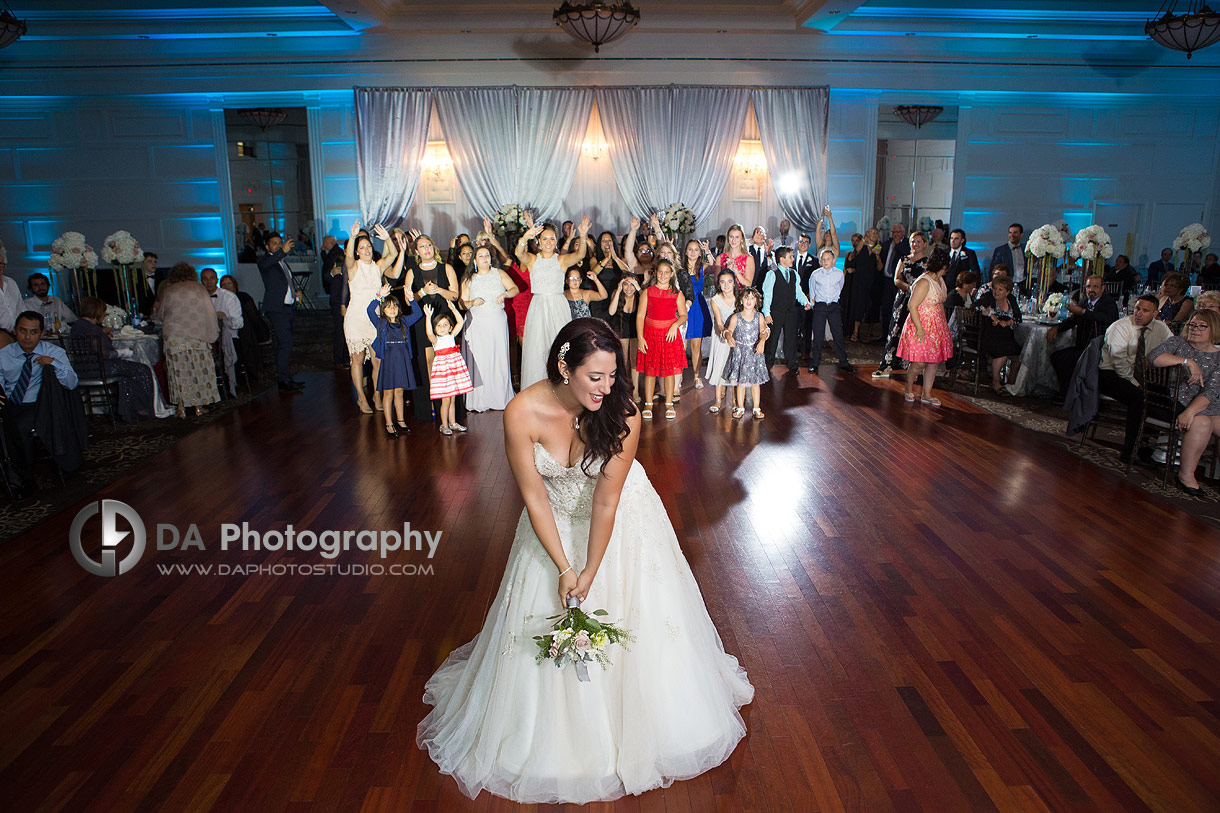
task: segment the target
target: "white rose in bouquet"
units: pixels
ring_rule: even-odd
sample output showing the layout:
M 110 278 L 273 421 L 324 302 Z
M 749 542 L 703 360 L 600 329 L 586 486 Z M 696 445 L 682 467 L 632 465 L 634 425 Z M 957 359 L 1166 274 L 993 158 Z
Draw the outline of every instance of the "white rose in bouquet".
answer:
M 1042 307 L 1042 312 L 1046 314 L 1054 314 L 1058 313 L 1062 306 L 1062 294 L 1058 293 L 1051 293 L 1046 299 Z
M 69 231 L 63 234 L 52 243 L 51 255 L 48 260 L 48 266 L 53 269 L 61 271 L 83 268 L 90 269 L 96 268 L 98 258 L 93 249 L 86 242 L 82 233 Z
M 103 318 L 102 325 L 113 329 L 120 329 L 126 324 L 127 316 L 127 312 L 120 308 L 111 305 L 107 307 L 106 312 Z
M 1070 253 L 1071 257 L 1087 260 L 1093 260 L 1099 258 L 1110 258 L 1113 254 L 1113 249 L 1110 237 L 1099 225 L 1094 224 L 1078 232 L 1072 245 Z
M 137 264 L 143 260 L 143 253 L 139 244 L 131 234 L 123 229 L 112 234 L 105 239 L 102 250 L 102 259 L 109 264 L 123 266 Z
M 1062 258 L 1066 250 L 1065 242 L 1062 235 L 1054 225 L 1048 224 L 1040 227 L 1033 232 L 1027 242 L 1026 251 L 1037 259 L 1049 256 L 1056 258 Z
M 1183 228 L 1172 244 L 1175 251 L 1184 249 L 1194 252 L 1200 251 L 1210 246 L 1210 237 L 1202 224 L 1196 223 Z

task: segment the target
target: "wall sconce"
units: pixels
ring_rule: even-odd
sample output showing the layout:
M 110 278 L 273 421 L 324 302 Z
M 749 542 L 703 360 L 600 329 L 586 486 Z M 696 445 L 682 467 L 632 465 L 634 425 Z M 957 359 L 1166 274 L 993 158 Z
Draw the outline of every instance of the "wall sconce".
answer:
M 453 170 L 453 163 L 444 141 L 429 141 L 426 146 L 425 152 L 421 162 L 422 170 L 430 173 L 438 180 L 442 179 L 445 175 Z
M 760 174 L 766 171 L 767 167 L 760 140 L 750 140 L 744 139 L 740 141 L 739 148 L 734 160 L 734 165 L 737 171 L 744 175 Z
M 591 141 L 587 140 L 583 144 L 583 153 L 594 161 L 596 161 L 608 154 L 608 145 L 603 141 L 595 143 Z

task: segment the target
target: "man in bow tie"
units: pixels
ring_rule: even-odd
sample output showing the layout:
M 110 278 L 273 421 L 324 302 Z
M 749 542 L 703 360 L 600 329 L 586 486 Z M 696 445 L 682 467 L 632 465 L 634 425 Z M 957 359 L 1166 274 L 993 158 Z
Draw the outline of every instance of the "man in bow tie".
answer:
M 240 301 L 234 293 L 218 286 L 218 276 L 213 268 L 204 268 L 200 273 L 200 281 L 209 294 L 220 325 L 220 342 L 230 394 L 236 397 L 236 386 L 235 365 L 237 358 L 235 340 L 239 331 L 244 325 Z
M 273 233 L 266 238 L 267 253 L 259 258 L 258 264 L 265 288 L 263 310 L 274 335 L 276 347 L 275 355 L 278 387 L 281 392 L 299 392 L 303 390 L 304 384 L 291 379 L 290 360 L 293 341 L 292 330 L 297 297 L 292 284 L 291 270 L 286 259 L 294 244 L 290 238 L 285 244 L 279 234 Z
M 795 256 L 794 267 L 796 271 L 800 290 L 808 292 L 810 276 L 817 267 L 818 262 L 811 252 L 812 240 L 810 234 L 802 234 L 798 237 Z M 806 310 L 799 315 L 798 338 L 798 348 L 799 356 L 802 361 L 809 359 L 811 351 L 812 311 Z
M 950 235 L 950 244 L 949 251 L 950 261 L 945 277 L 947 290 L 952 291 L 956 286 L 956 280 L 959 274 L 971 271 L 982 276 L 976 252 L 966 246 L 967 237 L 965 231 L 960 229 L 953 229 Z

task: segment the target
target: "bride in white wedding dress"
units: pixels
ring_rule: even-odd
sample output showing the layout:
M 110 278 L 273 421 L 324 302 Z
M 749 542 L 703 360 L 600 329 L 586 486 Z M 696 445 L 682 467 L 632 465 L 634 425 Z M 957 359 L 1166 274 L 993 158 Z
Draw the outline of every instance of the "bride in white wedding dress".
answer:
M 585 256 L 591 222 L 588 216 L 583 217 L 579 225 L 578 237 L 572 252 L 565 254 L 558 254 L 558 238 L 554 227 L 549 225 L 535 225 L 527 212 L 528 229 L 516 244 L 515 254 L 520 264 L 528 270 L 531 297 L 523 331 L 520 377 L 520 388 L 524 390 L 531 385 L 546 378 L 548 353 L 559 330 L 572 319 L 570 307 L 564 293 L 566 271 L 581 262 Z M 538 236 L 538 254 L 528 252 L 528 242 Z
M 417 742 L 471 799 L 483 789 L 521 803 L 589 802 L 640 793 L 703 773 L 727 759 L 747 731 L 738 709 L 752 700 L 754 690 L 736 659 L 726 654 L 660 499 L 635 456 L 641 420 L 631 398 L 631 383 L 617 334 L 602 320 L 582 317 L 563 326 L 547 358 L 547 378 L 517 394 L 504 413 L 506 452 L 525 502 L 504 577 L 479 635 L 453 652 L 426 685 L 424 700 L 434 708 L 418 726 Z M 632 644 L 609 647 L 610 667 L 589 669 L 589 682 L 579 682 L 575 670 L 537 661 L 534 636 L 547 633 L 568 597 L 575 597 L 635 635 Z

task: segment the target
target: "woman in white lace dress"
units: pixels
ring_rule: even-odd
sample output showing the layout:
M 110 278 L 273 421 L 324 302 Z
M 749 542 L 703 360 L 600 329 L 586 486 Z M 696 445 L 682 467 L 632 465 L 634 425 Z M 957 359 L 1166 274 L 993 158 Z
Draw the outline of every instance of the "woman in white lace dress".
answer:
M 502 303 L 518 293 L 518 287 L 505 271 L 492 265 L 492 254 L 489 246 L 479 246 L 461 283 L 461 297 L 463 304 L 469 311 L 469 321 L 463 336 L 478 374 L 478 385 L 465 397 L 468 411 L 501 410 L 505 408 L 514 395 L 511 379 L 507 314 Z
M 363 368 L 366 351 L 373 360 L 372 382 L 377 382 L 379 362 L 371 349 L 378 332 L 367 316 L 368 305 L 375 298 L 382 284 L 382 274 L 395 264 L 399 249 L 381 224 L 374 226 L 374 234 L 383 241 L 385 254 L 380 261 L 373 261 L 373 245 L 367 233 L 362 233 L 360 222 L 356 221 L 349 232 L 345 257 L 349 294 L 349 299 L 344 316 L 344 333 L 350 357 L 350 369 L 360 411 L 367 414 L 372 413 L 363 385 Z
M 532 225 L 517 243 L 515 254 L 520 264 L 528 270 L 530 291 L 532 295 L 525 323 L 522 350 L 520 385 L 521 390 L 546 377 L 547 354 L 555 337 L 561 328 L 571 320 L 570 307 L 563 293 L 566 270 L 582 261 L 585 255 L 591 219 L 586 215 L 580 223 L 578 240 L 572 252 L 567 254 L 557 254 L 557 233 L 552 225 Z M 528 242 L 538 236 L 538 254 L 528 251 Z
M 418 726 L 417 742 L 471 799 L 484 789 L 521 803 L 583 803 L 637 794 L 703 773 L 726 760 L 747 731 L 737 709 L 752 700 L 753 688 L 735 658 L 726 654 L 661 501 L 635 457 L 641 424 L 618 335 L 600 318 L 580 318 L 567 324 L 555 339 L 547 360 L 547 378 L 522 391 L 509 405 L 504 418 L 507 457 L 525 503 L 502 582 L 477 638 L 454 651 L 426 685 L 424 701 L 435 707 Z M 587 603 L 588 610 L 601 609 L 636 637 L 627 647 L 611 646 L 607 668 L 590 670 L 589 682 L 579 682 L 575 670 L 537 661 L 534 636 L 545 634 L 570 596 Z

